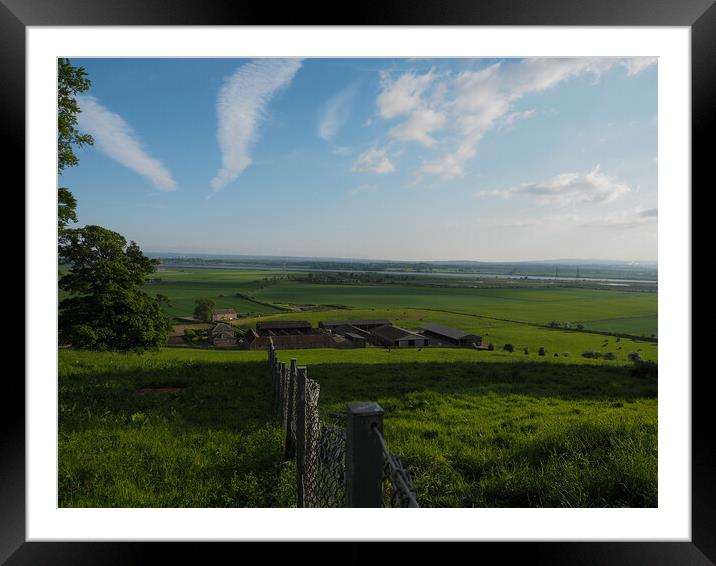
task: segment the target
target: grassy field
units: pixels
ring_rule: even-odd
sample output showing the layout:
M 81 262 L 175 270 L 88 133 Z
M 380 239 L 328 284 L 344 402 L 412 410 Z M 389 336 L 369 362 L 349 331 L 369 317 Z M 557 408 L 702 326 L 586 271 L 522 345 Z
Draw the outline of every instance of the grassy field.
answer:
M 327 349 L 280 351 L 281 360 L 297 359 L 321 385 L 321 411 L 342 412 L 351 401 L 377 401 L 385 408 L 385 439 L 411 469 L 421 505 L 441 507 L 504 506 L 644 506 L 657 506 L 657 377 L 634 375 L 629 353 L 657 362 L 658 342 L 637 337 L 657 334 L 657 293 L 579 288 L 453 288 L 406 284 L 327 284 L 283 279 L 275 272 L 185 268 L 159 272 L 145 290 L 170 296 L 172 317 L 192 314 L 195 298 L 211 297 L 220 308 L 232 307 L 247 315 L 233 323 L 244 331 L 260 320 L 305 319 L 314 324 L 327 319 L 386 318 L 407 329 L 418 329 L 423 322 L 435 322 L 473 332 L 496 346 L 494 351 L 448 348 L 398 349 Z M 163 348 L 159 352 L 136 355 L 85 352 L 63 349 L 59 351 L 59 504 L 63 507 L 285 507 L 295 504 L 294 469 L 282 460 L 282 434 L 272 407 L 265 352 L 227 351 L 193 348 Z M 584 332 L 543 326 L 554 320 L 584 325 Z M 611 353 L 614 359 L 583 358 L 582 352 Z M 507 342 L 515 346 L 513 354 L 502 350 Z M 629 334 L 619 338 L 598 332 Z
M 401 455 L 412 471 L 422 506 L 654 506 L 657 502 L 657 395 L 655 378 L 631 376 L 629 363 L 525 361 L 513 354 L 452 349 L 426 349 L 421 352 L 370 348 L 361 350 L 306 350 L 281 352 L 282 359 L 296 358 L 309 366 L 309 376 L 321 383 L 321 406 L 324 411 L 344 411 L 346 402 L 375 399 L 386 409 L 385 432 L 391 448 Z M 281 463 L 281 432 L 273 416 L 264 352 L 165 349 L 156 354 L 134 355 L 60 351 L 60 506 L 292 506 L 294 499 L 292 466 Z M 153 387 L 177 387 L 178 391 L 144 396 L 136 391 Z
M 506 321 L 545 324 L 556 321 L 583 325 L 588 328 L 610 332 L 621 332 L 638 336 L 657 334 L 657 294 L 609 289 L 551 288 L 495 288 L 441 287 L 410 284 L 365 285 L 313 283 L 290 280 L 280 273 L 224 269 L 183 268 L 156 273 L 158 281 L 147 286 L 147 291 L 167 295 L 173 305 L 166 312 L 172 316 L 186 316 L 192 313 L 195 299 L 201 297 L 213 298 L 219 308 L 234 308 L 243 314 L 266 315 L 279 313 L 284 308 L 296 305 L 334 306 L 339 305 L 355 309 L 430 309 L 502 319 Z
M 618 361 L 626 362 L 629 352 L 638 352 L 642 358 L 656 361 L 658 356 L 658 343 L 589 333 L 548 328 L 519 323 L 508 322 L 470 315 L 423 309 L 381 309 L 375 308 L 295 313 L 267 316 L 259 318 L 252 317 L 235 321 L 235 325 L 241 329 L 249 329 L 259 320 L 308 320 L 315 326 L 320 320 L 374 318 L 385 318 L 406 329 L 418 329 L 423 322 L 434 322 L 457 328 L 483 336 L 483 340 L 494 343 L 496 352 L 482 352 L 455 350 L 457 356 L 467 355 L 470 359 L 499 360 L 503 353 L 499 351 L 507 343 L 513 344 L 516 351 L 512 354 L 505 354 L 510 360 L 521 359 L 545 360 L 537 354 L 540 347 L 544 347 L 549 357 L 560 363 L 591 363 L 580 355 L 587 351 L 614 354 Z M 421 354 L 411 349 L 406 355 L 418 360 Z M 354 351 L 339 351 L 340 356 L 351 357 Z M 525 346 L 530 350 L 528 356 L 522 352 Z M 404 353 L 394 351 L 397 356 Z
M 257 362 L 238 364 L 212 352 L 193 351 L 188 357 L 180 350 L 168 350 L 158 354 L 139 355 L 83 352 L 60 350 L 59 358 L 59 507 L 181 507 L 288 506 L 294 501 L 292 477 L 282 477 L 282 433 L 273 416 L 270 389 L 265 373 L 265 365 Z M 136 391 L 153 387 L 175 387 L 178 391 L 156 395 L 143 395 Z

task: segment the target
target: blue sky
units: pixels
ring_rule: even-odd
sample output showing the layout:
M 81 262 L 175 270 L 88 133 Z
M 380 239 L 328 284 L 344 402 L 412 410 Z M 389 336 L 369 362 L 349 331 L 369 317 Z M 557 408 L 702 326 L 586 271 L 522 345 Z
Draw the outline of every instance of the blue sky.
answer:
M 657 63 L 651 58 L 503 59 L 73 59 L 72 64 L 85 67 L 93 86 L 80 100 L 80 129 L 94 135 L 96 145 L 76 151 L 81 163 L 60 175 L 59 184 L 69 187 L 77 198 L 79 224 L 100 224 L 136 241 L 145 252 L 161 252 L 312 256 L 420 260 L 512 260 L 587 258 L 644 261 L 657 259 Z

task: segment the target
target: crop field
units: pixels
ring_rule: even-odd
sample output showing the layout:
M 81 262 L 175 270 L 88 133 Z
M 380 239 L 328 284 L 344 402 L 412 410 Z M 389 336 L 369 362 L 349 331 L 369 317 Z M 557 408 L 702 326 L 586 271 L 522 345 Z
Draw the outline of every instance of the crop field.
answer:
M 546 325 L 553 321 L 582 325 L 595 330 L 644 336 L 657 335 L 657 293 L 633 292 L 612 289 L 570 288 L 491 288 L 445 287 L 409 284 L 368 285 L 313 283 L 288 279 L 279 272 L 224 269 L 178 268 L 157 273 L 158 281 L 147 286 L 147 291 L 168 296 L 172 304 L 166 311 L 171 316 L 190 316 L 193 310 L 195 299 L 205 297 L 213 299 L 218 308 L 233 308 L 244 314 L 259 315 L 275 314 L 292 305 L 342 306 L 354 309 L 430 309 L 512 321 Z
M 633 376 L 627 363 L 571 364 L 520 360 L 515 354 L 449 349 L 424 349 L 420 359 L 411 351 L 371 348 L 359 350 L 305 350 L 280 352 L 282 359 L 298 358 L 321 385 L 320 404 L 323 411 L 344 411 L 346 402 L 375 399 L 385 408 L 385 439 L 411 469 L 422 506 L 655 506 L 657 502 L 657 393 L 655 377 Z M 226 352 L 190 349 L 168 349 L 141 355 L 60 351 L 60 405 L 59 468 L 60 506 L 128 507 L 293 506 L 293 469 L 281 461 L 282 434 L 270 406 L 270 386 L 264 352 Z M 176 388 L 160 394 L 142 394 L 151 388 Z

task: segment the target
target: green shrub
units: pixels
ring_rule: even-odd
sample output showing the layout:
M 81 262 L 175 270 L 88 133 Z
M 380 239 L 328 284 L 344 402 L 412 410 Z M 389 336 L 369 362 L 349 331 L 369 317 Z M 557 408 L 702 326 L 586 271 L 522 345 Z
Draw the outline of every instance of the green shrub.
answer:
M 615 360 L 617 355 L 612 352 L 608 352 L 604 354 L 603 357 L 606 360 Z
M 510 343 L 508 343 L 503 346 L 503 350 L 511 353 L 514 352 L 514 345 Z
M 635 351 L 633 351 L 628 354 L 628 357 L 629 361 L 636 363 L 642 360 L 641 356 L 640 356 L 639 352 Z
M 592 351 L 587 351 L 582 353 L 582 356 L 586 358 L 592 358 L 597 359 L 602 357 L 602 355 L 600 352 Z
M 656 378 L 658 375 L 658 366 L 656 362 L 648 360 L 637 360 L 634 364 L 630 370 L 630 375 L 637 377 L 652 377 Z

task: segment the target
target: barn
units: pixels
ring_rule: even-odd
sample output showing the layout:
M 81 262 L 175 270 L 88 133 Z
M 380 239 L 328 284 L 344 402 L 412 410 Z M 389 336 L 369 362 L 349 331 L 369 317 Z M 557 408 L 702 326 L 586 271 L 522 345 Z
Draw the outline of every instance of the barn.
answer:
M 236 345 L 237 343 L 235 332 L 233 327 L 224 323 L 217 323 L 210 331 L 210 338 L 213 345 L 218 346 Z
M 392 347 L 421 347 L 429 345 L 429 340 L 425 336 L 411 332 L 396 326 L 390 325 L 385 325 L 370 330 L 377 344 Z
M 458 346 L 471 346 L 473 345 L 480 346 L 482 342 L 482 337 L 477 335 L 473 334 L 457 329 L 447 327 L 433 323 L 426 323 L 421 326 L 423 335 L 434 339 L 441 342 Z
M 312 334 L 316 331 L 311 326 L 310 322 L 306 321 L 269 321 L 267 322 L 257 322 L 256 327 L 257 335 L 262 336 L 299 335 L 304 334 Z
M 381 326 L 390 325 L 391 321 L 384 319 L 364 319 L 362 320 L 336 320 L 322 321 L 318 323 L 318 327 L 323 329 L 332 331 L 338 327 L 349 325 L 364 331 L 368 331 Z

